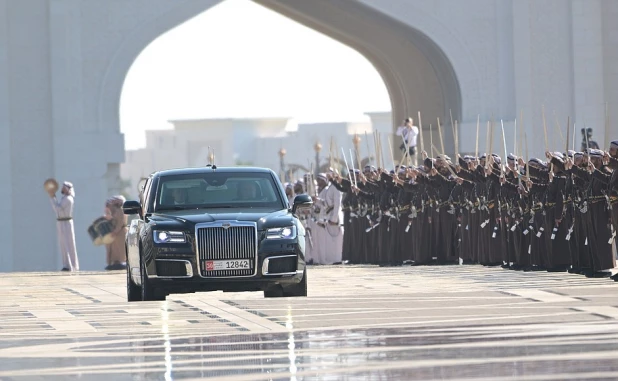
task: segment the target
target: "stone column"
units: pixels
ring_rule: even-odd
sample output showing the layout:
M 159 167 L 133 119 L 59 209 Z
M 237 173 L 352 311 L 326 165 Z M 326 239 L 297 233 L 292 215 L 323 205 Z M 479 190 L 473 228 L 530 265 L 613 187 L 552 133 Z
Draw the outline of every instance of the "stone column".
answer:
M 4 205 L 0 209 L 0 235 L 3 240 L 3 248 L 0 252 L 0 271 L 44 270 L 59 269 L 60 259 L 57 253 L 56 222 L 48 196 L 43 189 L 44 180 L 55 175 L 54 170 L 52 112 L 52 100 L 49 35 L 49 2 L 44 0 L 25 1 L 0 1 L 0 23 L 3 27 L 0 33 L 0 82 L 0 116 L 2 143 L 0 166 L 0 173 L 5 181 L 0 192 Z
M 9 88 L 9 81 L 4 79 L 10 78 L 9 67 L 9 53 L 8 49 L 0 49 L 0 178 L 7 180 L 12 180 L 11 154 L 10 144 L 11 142 L 11 133 L 9 101 L 10 97 Z M 13 251 L 12 215 L 13 211 L 12 194 L 12 187 L 10 182 L 6 182 L 4 186 L 0 187 L 0 199 L 5 201 L 0 204 L 0 242 L 2 242 L 3 251 L 0 255 L 0 272 L 7 272 L 13 270 L 13 259 L 12 255 Z M 10 18 L 8 4 L 8 0 L 0 0 L 0 25 L 8 25 Z M 0 29 L 0 46 L 9 47 L 9 37 L 8 28 L 4 27 Z

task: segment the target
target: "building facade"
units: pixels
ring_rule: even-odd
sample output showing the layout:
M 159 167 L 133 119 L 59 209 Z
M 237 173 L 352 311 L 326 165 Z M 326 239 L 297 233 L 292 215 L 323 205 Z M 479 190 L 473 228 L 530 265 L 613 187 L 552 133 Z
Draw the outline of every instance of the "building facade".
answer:
M 367 113 L 366 121 L 298 124 L 291 118 L 245 118 L 181 120 L 171 121 L 172 129 L 146 131 L 146 146 L 141 149 L 125 151 L 125 162 L 120 165 L 120 176 L 127 187 L 122 192 L 136 198 L 140 180 L 154 171 L 182 167 L 199 167 L 211 163 L 210 154 L 214 152 L 214 163 L 221 166 L 249 165 L 270 168 L 279 174 L 283 181 L 291 177 L 302 176 L 303 172 L 328 164 L 332 140 L 333 146 L 333 157 L 337 156 L 343 161 L 342 147 L 349 162 L 350 149 L 355 149 L 353 142 L 354 135 L 362 139 L 358 147 L 360 158 L 366 158 L 373 155 L 374 148 L 373 131 L 379 131 L 385 140 L 389 135 L 391 130 L 390 112 Z M 316 143 L 321 145 L 321 150 L 316 152 Z M 281 158 L 282 148 L 286 153 Z M 367 144 L 365 135 L 369 140 L 369 147 Z
M 423 131 L 440 118 L 447 132 L 451 112 L 459 124 L 459 152 L 474 152 L 477 116 L 483 125 L 493 117 L 498 129 L 502 120 L 510 136 L 516 117 L 518 129 L 526 129 L 530 156 L 564 147 L 554 119 L 565 129 L 567 117 L 578 127 L 594 127 L 596 141 L 604 148 L 618 133 L 613 122 L 606 123 L 605 108 L 611 121 L 618 121 L 618 1 L 612 0 L 284 0 L 254 0 L 260 4 L 346 44 L 365 56 L 380 74 L 389 93 L 392 109 L 391 132 L 405 116 L 423 112 Z M 105 199 L 118 191 L 125 154 L 119 120 L 119 101 L 126 74 L 137 56 L 151 42 L 164 33 L 216 5 L 222 0 L 130 0 L 122 1 L 36 0 L 26 1 L 0 0 L 0 117 L 0 175 L 9 184 L 0 188 L 0 242 L 4 243 L 0 258 L 0 271 L 54 270 L 59 268 L 54 217 L 41 184 L 47 177 L 73 181 L 77 192 L 75 216 L 78 252 L 83 269 L 101 269 L 104 262 L 103 252 L 90 244 L 86 228 L 100 213 Z M 543 140 L 542 108 L 546 109 L 549 148 Z M 444 135 L 445 152 L 454 152 L 453 133 Z M 203 151 L 202 143 L 186 148 L 193 152 Z M 499 147 L 499 133 L 493 147 Z M 37 239 L 31 239 L 31 232 L 36 231 Z

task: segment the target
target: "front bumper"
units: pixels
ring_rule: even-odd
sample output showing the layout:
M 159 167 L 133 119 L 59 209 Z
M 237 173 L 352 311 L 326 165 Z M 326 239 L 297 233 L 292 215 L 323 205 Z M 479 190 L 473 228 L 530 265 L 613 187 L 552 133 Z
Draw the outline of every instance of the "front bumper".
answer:
M 159 247 L 154 246 L 146 260 L 147 277 L 152 285 L 168 293 L 180 293 L 200 291 L 255 291 L 266 290 L 278 285 L 289 285 L 298 283 L 302 281 L 305 268 L 304 245 L 298 245 L 298 239 L 292 240 L 280 240 L 264 241 L 260 243 L 255 263 L 255 275 L 248 276 L 210 277 L 201 273 L 199 261 L 195 253 L 178 247 L 172 250 L 166 246 Z

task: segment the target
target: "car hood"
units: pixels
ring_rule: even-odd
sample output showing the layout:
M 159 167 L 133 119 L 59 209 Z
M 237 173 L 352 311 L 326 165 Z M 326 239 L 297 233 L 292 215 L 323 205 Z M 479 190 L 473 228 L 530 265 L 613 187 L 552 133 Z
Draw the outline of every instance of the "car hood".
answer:
M 150 224 L 158 226 L 164 226 L 167 228 L 188 228 L 192 229 L 197 223 L 207 223 L 221 221 L 255 222 L 259 230 L 275 227 L 292 226 L 294 217 L 288 210 L 280 210 L 276 211 L 255 209 L 246 211 L 231 211 L 228 209 L 213 209 L 205 210 L 201 210 L 188 210 L 159 213 L 155 213 L 150 216 Z

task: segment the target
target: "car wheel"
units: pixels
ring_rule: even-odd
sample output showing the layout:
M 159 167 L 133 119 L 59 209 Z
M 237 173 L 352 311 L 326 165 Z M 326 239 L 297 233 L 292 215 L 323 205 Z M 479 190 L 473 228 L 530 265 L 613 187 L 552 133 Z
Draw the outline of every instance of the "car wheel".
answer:
M 140 301 L 141 300 L 141 287 L 138 286 L 134 284 L 133 280 L 131 278 L 130 267 L 128 263 L 127 264 L 126 270 L 127 274 L 127 298 L 128 302 Z
M 283 297 L 307 297 L 307 269 L 305 268 L 302 279 L 299 283 L 285 287 L 283 289 Z
M 141 289 L 141 301 L 148 301 L 165 300 L 165 295 L 161 296 L 160 294 L 157 294 L 155 288 L 151 285 L 147 276 L 144 261 L 141 257 L 140 262 L 140 270 L 141 284 L 142 282 Z

